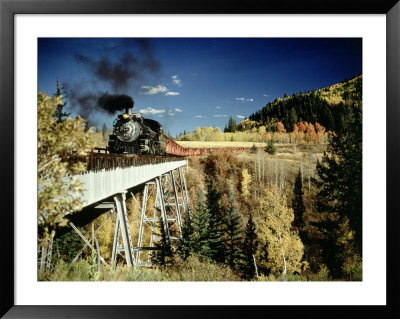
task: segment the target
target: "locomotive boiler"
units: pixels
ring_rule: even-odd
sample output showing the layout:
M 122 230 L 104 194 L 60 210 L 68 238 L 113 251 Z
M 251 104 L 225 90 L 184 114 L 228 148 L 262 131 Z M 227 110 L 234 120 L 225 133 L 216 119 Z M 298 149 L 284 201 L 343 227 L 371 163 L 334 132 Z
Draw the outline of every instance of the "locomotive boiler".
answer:
M 120 114 L 114 121 L 113 126 L 113 134 L 109 135 L 108 152 L 115 154 L 126 154 L 149 155 L 166 155 L 166 138 L 163 133 L 161 124 L 155 120 L 143 118 L 140 113 L 132 113 L 132 107 L 126 107 L 124 113 Z

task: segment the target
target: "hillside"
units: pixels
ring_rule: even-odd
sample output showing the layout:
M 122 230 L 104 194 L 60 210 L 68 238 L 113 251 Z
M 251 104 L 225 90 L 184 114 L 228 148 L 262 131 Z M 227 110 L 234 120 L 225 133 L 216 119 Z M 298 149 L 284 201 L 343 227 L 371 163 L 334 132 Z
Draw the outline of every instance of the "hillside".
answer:
M 315 91 L 301 92 L 289 96 L 285 95 L 283 98 L 279 98 L 267 104 L 262 108 L 249 116 L 249 119 L 267 127 L 273 126 L 279 121 L 283 123 L 285 128 L 291 130 L 294 124 L 304 121 L 313 123 L 318 122 L 328 130 L 342 131 L 346 115 L 350 107 L 361 107 L 362 97 L 362 74 L 353 78 Z

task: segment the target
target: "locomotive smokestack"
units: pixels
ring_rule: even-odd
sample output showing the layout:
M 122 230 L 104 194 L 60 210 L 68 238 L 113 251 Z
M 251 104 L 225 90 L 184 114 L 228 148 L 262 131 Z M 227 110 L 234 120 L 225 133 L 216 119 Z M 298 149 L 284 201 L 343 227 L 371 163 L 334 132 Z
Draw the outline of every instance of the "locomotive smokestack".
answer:
M 132 113 L 132 108 L 128 108 L 128 106 L 125 110 L 125 112 L 126 114 L 131 115 Z

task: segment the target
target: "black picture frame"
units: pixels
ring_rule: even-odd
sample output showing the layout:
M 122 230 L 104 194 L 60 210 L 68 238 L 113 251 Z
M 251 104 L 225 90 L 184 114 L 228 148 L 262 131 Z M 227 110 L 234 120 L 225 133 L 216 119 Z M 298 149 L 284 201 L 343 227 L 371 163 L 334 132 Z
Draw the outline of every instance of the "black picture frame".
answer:
M 399 117 L 400 95 L 400 68 L 399 64 L 400 52 L 400 3 L 396 0 L 316 0 L 230 1 L 139 0 L 53 0 L 49 1 L 37 0 L 0 0 L 0 133 L 1 166 L 0 177 L 3 187 L 1 194 L 1 248 L 0 313 L 5 318 L 127 318 L 152 318 L 163 317 L 178 318 L 182 317 L 193 318 L 213 317 L 217 318 L 236 317 L 248 317 L 257 315 L 268 316 L 294 316 L 298 318 L 318 316 L 340 318 L 350 318 L 368 316 L 375 318 L 400 318 L 398 289 L 399 279 L 395 266 L 399 252 L 397 245 L 400 241 L 399 234 L 396 228 L 399 224 L 396 201 L 397 190 L 396 185 L 399 175 L 397 167 L 400 159 L 398 137 L 400 133 Z M 381 278 L 387 282 L 387 306 L 189 306 L 16 306 L 14 300 L 14 200 L 14 176 L 15 172 L 14 141 L 14 18 L 16 14 L 40 14 L 116 14 L 120 13 L 153 14 L 293 14 L 385 14 L 387 22 L 386 36 L 387 46 L 386 164 L 387 188 L 386 206 L 387 228 L 387 278 Z

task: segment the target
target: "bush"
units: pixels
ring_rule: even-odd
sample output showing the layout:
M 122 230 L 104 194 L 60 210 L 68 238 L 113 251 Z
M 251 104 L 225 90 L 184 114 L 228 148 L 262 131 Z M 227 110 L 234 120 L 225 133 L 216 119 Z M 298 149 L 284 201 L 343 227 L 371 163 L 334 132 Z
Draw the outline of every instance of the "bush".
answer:
M 331 279 L 330 273 L 326 265 L 320 265 L 320 268 L 317 274 L 314 273 L 309 275 L 308 278 L 309 281 L 330 281 Z
M 355 255 L 348 258 L 347 258 L 342 267 L 343 274 L 345 275 L 345 279 L 351 281 L 362 281 L 362 262 L 361 258 L 357 255 Z
M 275 146 L 274 147 L 274 142 L 271 138 L 271 140 L 269 140 L 265 150 L 268 154 L 273 155 L 275 155 L 277 150 Z

